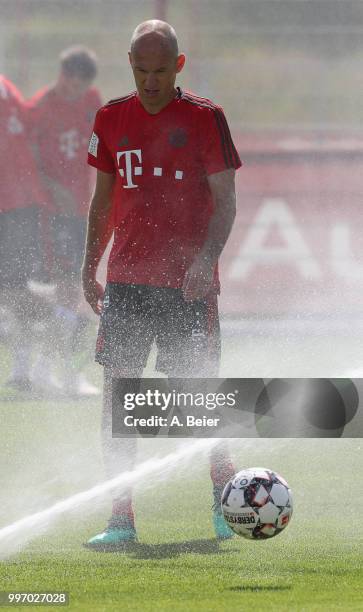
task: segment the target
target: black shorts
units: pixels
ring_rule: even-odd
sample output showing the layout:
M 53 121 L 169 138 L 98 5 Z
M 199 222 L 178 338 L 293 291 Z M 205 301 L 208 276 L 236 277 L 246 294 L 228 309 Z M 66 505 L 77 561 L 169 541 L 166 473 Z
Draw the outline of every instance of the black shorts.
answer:
M 96 361 L 103 365 L 125 371 L 144 369 L 154 340 L 157 347 L 157 358 L 156 369 L 170 376 L 179 377 L 218 377 L 220 358 L 220 332 L 217 297 L 216 293 L 209 294 L 205 299 L 189 302 L 184 300 L 181 289 L 166 288 L 138 285 L 126 285 L 115 283 L 108 283 L 105 292 L 96 348 Z
M 49 250 L 50 254 L 51 266 L 50 275 L 52 280 L 56 282 L 65 276 L 68 280 L 78 281 L 80 277 L 80 271 L 82 263 L 84 250 L 86 231 L 86 219 L 72 216 L 56 215 L 49 220 L 50 230 L 49 234 L 50 242 Z
M 37 206 L 28 208 L 16 209 L 0 213 L 0 286 L 2 289 L 23 288 L 27 285 L 28 279 L 41 280 L 43 273 L 40 215 L 40 210 Z

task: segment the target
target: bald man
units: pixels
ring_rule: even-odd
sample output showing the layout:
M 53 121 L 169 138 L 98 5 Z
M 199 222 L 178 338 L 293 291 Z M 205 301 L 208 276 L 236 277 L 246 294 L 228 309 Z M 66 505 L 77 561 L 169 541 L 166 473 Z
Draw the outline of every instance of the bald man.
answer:
M 173 28 L 165 22 L 154 20 L 139 24 L 132 36 L 129 57 L 137 91 L 111 101 L 99 110 L 90 142 L 88 162 L 97 169 L 96 189 L 90 205 L 85 255 L 82 273 L 84 295 L 94 312 L 101 315 L 95 360 L 104 366 L 103 450 L 109 477 L 131 467 L 135 453 L 135 439 L 112 438 L 111 411 L 121 404 L 126 392 L 137 392 L 153 341 L 158 349 L 156 368 L 172 380 L 172 388 L 180 391 L 181 379 L 219 376 L 220 336 L 217 301 L 219 290 L 217 262 L 228 237 L 235 217 L 235 199 L 234 176 L 241 163 L 231 138 L 223 110 L 208 99 L 198 97 L 175 86 L 177 74 L 184 68 L 185 56 L 179 53 L 177 38 Z M 89 540 L 89 547 L 106 550 L 136 539 L 131 494 L 129 490 L 123 497 L 114 499 L 111 519 L 106 530 Z M 211 456 L 211 474 L 215 502 L 213 518 L 216 536 L 221 539 L 231 537 L 231 532 L 221 516 L 220 500 L 223 487 L 234 471 L 226 449 L 221 446 Z M 97 268 L 113 232 L 114 240 L 108 263 L 106 290 L 96 279 Z

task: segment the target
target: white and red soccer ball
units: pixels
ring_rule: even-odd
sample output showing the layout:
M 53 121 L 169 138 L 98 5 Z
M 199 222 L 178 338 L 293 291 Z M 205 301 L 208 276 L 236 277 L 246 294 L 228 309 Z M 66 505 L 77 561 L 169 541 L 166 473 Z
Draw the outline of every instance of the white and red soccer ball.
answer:
M 266 468 L 257 467 L 244 469 L 237 473 L 226 485 L 222 494 L 221 507 L 226 522 L 235 533 L 248 539 L 266 539 L 276 536 L 290 523 L 293 507 L 292 494 L 288 484 L 278 473 Z

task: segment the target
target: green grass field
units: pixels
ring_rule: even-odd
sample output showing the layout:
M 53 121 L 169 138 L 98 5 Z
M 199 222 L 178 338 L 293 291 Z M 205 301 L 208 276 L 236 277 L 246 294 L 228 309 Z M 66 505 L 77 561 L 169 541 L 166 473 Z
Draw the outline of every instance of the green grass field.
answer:
M 140 544 L 128 552 L 94 553 L 83 548 L 82 543 L 105 526 L 109 510 L 109 499 L 82 508 L 61 518 L 32 540 L 20 551 L 4 559 L 0 565 L 0 591 L 66 590 L 70 593 L 70 610 L 211 611 L 245 610 L 308 611 L 361 610 L 363 606 L 362 583 L 363 532 L 361 519 L 362 497 L 361 477 L 363 462 L 360 440 L 249 440 L 232 441 L 231 446 L 237 467 L 263 465 L 279 471 L 287 478 L 294 493 L 295 508 L 292 521 L 284 533 L 269 541 L 252 542 L 238 538 L 219 544 L 214 539 L 211 518 L 211 489 L 206 458 L 197 456 L 191 469 L 179 465 L 168 480 L 148 479 L 147 488 L 136 482 L 135 507 Z M 2 503 L 0 509 L 0 528 L 27 514 L 47 507 L 58 500 L 86 489 L 104 478 L 99 445 L 99 425 L 100 401 L 87 402 L 1 402 L 1 441 Z M 141 443 L 140 462 L 155 451 L 167 453 L 176 442 L 154 440 Z

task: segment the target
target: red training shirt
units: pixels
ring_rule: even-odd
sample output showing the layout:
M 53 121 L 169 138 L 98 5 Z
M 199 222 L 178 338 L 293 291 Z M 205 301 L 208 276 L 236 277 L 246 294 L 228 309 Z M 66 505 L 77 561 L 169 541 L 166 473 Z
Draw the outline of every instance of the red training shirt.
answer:
M 28 142 L 24 121 L 24 105 L 22 97 L 17 88 L 4 76 L 0 75 L 0 164 L 1 170 L 0 193 L 0 212 L 5 212 L 10 210 L 35 206 L 41 206 L 44 202 L 44 195 L 40 187 L 36 166 Z
M 176 97 L 156 115 L 147 113 L 136 92 L 108 103 L 98 111 L 89 148 L 88 163 L 103 172 L 116 174 L 116 181 L 114 203 L 114 243 L 109 257 L 107 280 L 112 282 L 158 286 L 181 287 L 186 271 L 205 242 L 209 222 L 214 206 L 207 178 L 211 174 L 242 166 L 232 141 L 223 110 L 209 100 L 179 89 Z
M 96 88 L 90 88 L 81 96 L 74 100 L 68 100 L 59 95 L 54 88 L 46 87 L 38 92 L 27 104 L 28 112 L 28 121 L 33 141 L 37 147 L 40 159 L 40 169 L 46 175 L 57 182 L 64 188 L 71 192 L 76 202 L 77 208 L 74 212 L 75 216 L 84 217 L 88 211 L 91 189 L 91 174 L 88 170 L 85 160 L 90 131 L 97 109 L 103 104 Z M 54 205 L 50 194 L 48 194 L 48 205 L 50 210 L 54 210 Z

